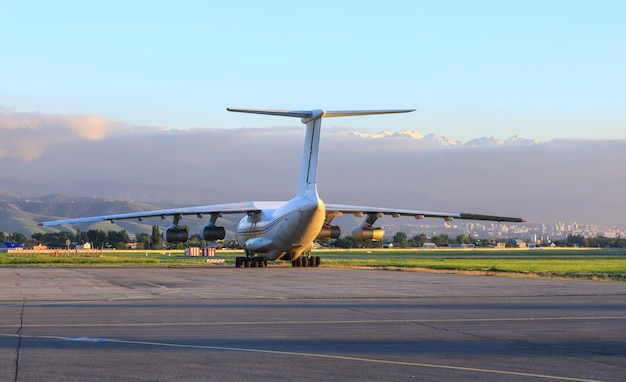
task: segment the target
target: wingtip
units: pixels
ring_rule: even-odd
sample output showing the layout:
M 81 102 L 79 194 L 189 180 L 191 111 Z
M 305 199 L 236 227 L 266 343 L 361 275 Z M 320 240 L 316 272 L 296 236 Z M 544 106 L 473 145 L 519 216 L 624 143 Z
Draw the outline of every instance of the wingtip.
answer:
M 471 220 L 493 221 L 500 222 L 519 223 L 527 221 L 525 219 L 512 217 L 507 217 L 492 215 L 487 215 L 468 213 L 460 213 L 459 216 L 460 219 Z

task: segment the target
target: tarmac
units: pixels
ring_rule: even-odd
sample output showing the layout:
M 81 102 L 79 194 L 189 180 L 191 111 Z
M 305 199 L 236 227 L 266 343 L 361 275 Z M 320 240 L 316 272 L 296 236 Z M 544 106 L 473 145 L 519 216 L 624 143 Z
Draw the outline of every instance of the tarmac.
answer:
M 197 268 L 109 267 L 35 268 L 0 268 L 0 381 L 413 381 L 626 381 L 626 283 L 464 275 L 358 269 L 272 267 L 239 269 L 227 266 Z

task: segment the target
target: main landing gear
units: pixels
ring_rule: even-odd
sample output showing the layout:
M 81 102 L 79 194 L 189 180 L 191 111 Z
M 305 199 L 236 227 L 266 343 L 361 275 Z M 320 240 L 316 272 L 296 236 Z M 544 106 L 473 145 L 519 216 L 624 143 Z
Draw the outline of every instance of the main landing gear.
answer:
M 312 256 L 304 257 L 302 256 L 292 260 L 292 267 L 319 267 L 321 263 L 321 258 L 318 256 Z
M 247 256 L 236 257 L 235 262 L 235 266 L 238 268 L 260 268 L 267 267 L 267 258 L 264 256 L 254 256 L 251 254 L 247 254 Z M 291 261 L 292 267 L 319 267 L 321 264 L 321 260 L 320 256 L 301 256 Z

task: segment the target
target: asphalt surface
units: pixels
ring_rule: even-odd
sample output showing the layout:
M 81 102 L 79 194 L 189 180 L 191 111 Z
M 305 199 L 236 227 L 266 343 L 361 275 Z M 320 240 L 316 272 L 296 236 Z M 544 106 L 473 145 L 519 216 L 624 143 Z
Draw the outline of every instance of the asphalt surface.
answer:
M 626 283 L 515 278 L 354 269 L 266 268 L 237 269 L 229 267 L 203 268 L 0 268 L 0 381 L 404 381 L 408 380 L 483 381 L 586 381 L 626 381 Z

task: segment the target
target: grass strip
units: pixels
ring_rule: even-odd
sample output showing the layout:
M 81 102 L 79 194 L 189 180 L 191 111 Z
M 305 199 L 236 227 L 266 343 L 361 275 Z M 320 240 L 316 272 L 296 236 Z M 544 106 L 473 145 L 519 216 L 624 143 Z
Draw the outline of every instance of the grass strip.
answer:
M 413 270 L 421 269 L 456 272 L 480 272 L 484 274 L 501 274 L 612 280 L 626 280 L 626 250 L 621 249 L 593 250 L 551 250 L 541 251 L 533 250 L 521 251 L 463 250 L 419 251 L 414 250 L 365 250 L 361 251 L 331 250 L 317 251 L 313 254 L 323 257 L 323 267 L 368 267 L 386 269 Z M 18 267 L 29 266 L 217 266 L 208 262 L 206 257 L 186 257 L 182 251 L 101 251 L 84 255 L 77 253 L 37 254 L 0 253 L 0 266 Z M 232 265 L 236 256 L 243 256 L 243 251 L 218 251 L 216 258 L 226 259 L 226 264 Z M 276 261 L 270 264 L 289 266 L 289 262 Z

